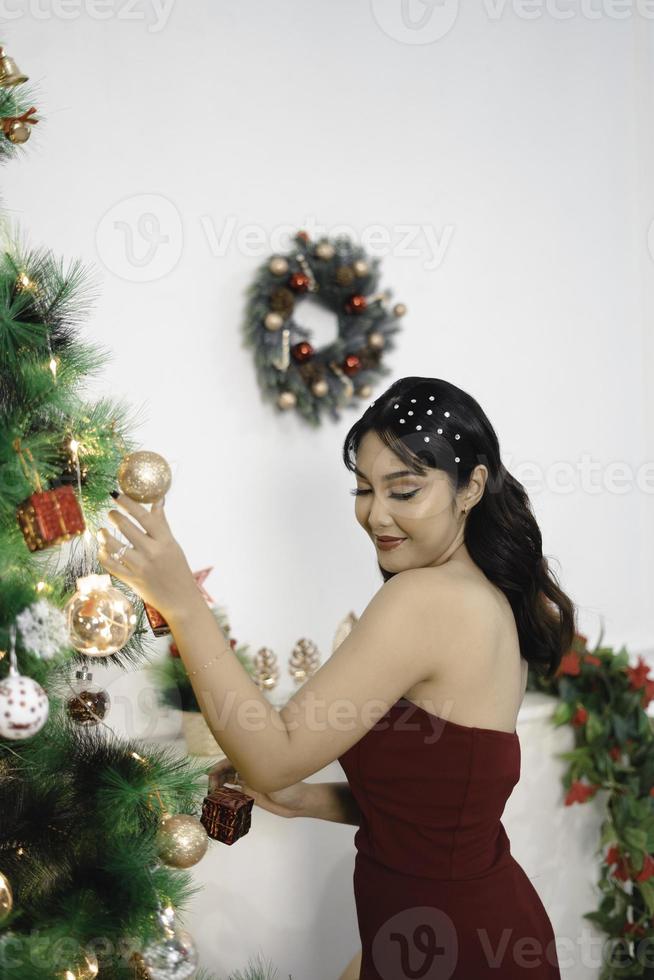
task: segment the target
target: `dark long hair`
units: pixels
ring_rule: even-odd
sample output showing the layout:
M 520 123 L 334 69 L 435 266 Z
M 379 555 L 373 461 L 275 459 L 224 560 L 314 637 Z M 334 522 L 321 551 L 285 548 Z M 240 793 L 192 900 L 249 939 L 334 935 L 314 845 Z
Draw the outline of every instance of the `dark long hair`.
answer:
M 424 475 L 426 467 L 444 470 L 448 475 L 453 492 L 452 507 L 457 506 L 453 495 L 466 486 L 476 465 L 485 464 L 488 474 L 483 495 L 467 516 L 464 541 L 470 555 L 489 580 L 503 591 L 512 607 L 518 630 L 521 654 L 537 672 L 549 678 L 555 673 L 562 656 L 570 647 L 577 629 L 574 605 L 560 587 L 542 552 L 542 537 L 525 488 L 502 464 L 497 436 L 487 416 L 474 398 L 456 386 L 440 379 L 411 376 L 397 380 L 369 406 L 363 415 L 348 431 L 343 447 L 343 460 L 349 470 L 354 471 L 359 444 L 365 433 L 372 430 L 414 472 Z M 378 565 L 385 581 L 395 575 Z

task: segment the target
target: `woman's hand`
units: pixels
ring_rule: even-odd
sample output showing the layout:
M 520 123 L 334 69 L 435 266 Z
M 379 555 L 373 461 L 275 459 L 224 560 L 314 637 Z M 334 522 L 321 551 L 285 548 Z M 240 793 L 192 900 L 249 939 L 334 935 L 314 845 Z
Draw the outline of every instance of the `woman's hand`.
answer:
M 283 789 L 266 794 L 255 790 L 244 782 L 241 778 L 235 779 L 236 771 L 229 759 L 225 758 L 219 762 L 209 774 L 209 793 L 220 787 L 226 782 L 235 782 L 248 795 L 254 798 L 257 805 L 277 815 L 288 818 L 302 815 L 306 786 L 305 782 L 299 782 Z
M 109 511 L 108 517 L 130 543 L 127 547 L 105 528 L 98 529 L 99 548 L 98 559 L 107 571 L 133 589 L 143 600 L 156 608 L 165 619 L 168 612 L 185 604 L 199 595 L 197 585 L 183 551 L 172 534 L 164 510 L 165 498 L 154 503 L 150 510 L 122 493 L 115 500 L 127 513 L 129 517 L 115 510 Z M 123 555 L 118 559 L 115 552 L 124 547 Z

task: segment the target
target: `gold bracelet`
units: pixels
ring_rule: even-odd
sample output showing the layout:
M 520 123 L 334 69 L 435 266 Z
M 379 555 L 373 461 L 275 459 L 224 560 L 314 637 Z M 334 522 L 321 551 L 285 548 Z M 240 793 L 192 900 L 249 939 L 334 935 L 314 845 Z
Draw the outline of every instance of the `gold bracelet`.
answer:
M 192 676 L 196 674 L 201 670 L 217 662 L 223 655 L 231 650 L 231 646 L 228 646 L 216 656 L 206 663 L 200 666 L 201 667 L 191 671 L 187 671 L 187 676 Z

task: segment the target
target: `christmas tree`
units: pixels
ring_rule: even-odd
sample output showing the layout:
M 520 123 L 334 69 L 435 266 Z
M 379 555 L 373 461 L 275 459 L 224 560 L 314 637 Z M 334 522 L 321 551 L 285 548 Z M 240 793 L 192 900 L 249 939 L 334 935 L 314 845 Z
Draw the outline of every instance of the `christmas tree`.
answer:
M 79 332 L 95 297 L 91 270 L 74 261 L 66 265 L 46 249 L 29 249 L 5 223 L 0 244 L 0 732 L 0 976 L 5 980 L 82 980 L 86 978 L 204 978 L 192 937 L 182 928 L 183 908 L 196 891 L 189 868 L 203 857 L 210 841 L 198 815 L 209 769 L 163 748 L 120 737 L 112 730 L 109 693 L 88 675 L 112 664 L 131 671 L 148 663 L 149 617 L 139 597 L 106 575 L 98 562 L 96 529 L 102 525 L 121 462 L 137 448 L 130 435 L 138 419 L 125 404 L 105 398 L 89 400 L 84 391 L 87 380 L 101 371 L 111 352 L 82 340 Z M 0 49 L 0 163 L 17 158 L 37 121 L 22 72 Z

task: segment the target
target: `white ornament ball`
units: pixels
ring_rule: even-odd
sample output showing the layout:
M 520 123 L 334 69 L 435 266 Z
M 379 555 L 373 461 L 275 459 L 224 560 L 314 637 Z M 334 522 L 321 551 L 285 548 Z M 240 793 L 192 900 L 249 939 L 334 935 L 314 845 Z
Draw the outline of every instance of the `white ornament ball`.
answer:
M 295 394 L 291 391 L 284 391 L 278 396 L 277 405 L 282 409 L 286 410 L 295 406 L 297 401 Z
M 272 273 L 277 276 L 282 276 L 288 272 L 288 261 L 282 256 L 273 256 L 269 263 L 269 268 Z
M 335 254 L 335 248 L 330 242 L 324 241 L 317 244 L 315 248 L 315 255 L 322 260 L 329 260 L 333 258 Z
M 45 691 L 34 679 L 21 675 L 14 670 L 0 682 L 0 737 L 10 740 L 22 740 L 31 737 L 41 729 L 47 720 L 49 713 L 49 703 Z
M 264 324 L 267 330 L 272 331 L 278 331 L 283 325 L 284 319 L 280 313 L 274 311 L 267 314 L 264 320 Z
M 354 261 L 352 266 L 355 273 L 357 277 L 363 277 L 367 275 L 369 271 L 369 267 L 368 263 L 364 260 L 359 259 Z
M 312 384 L 311 389 L 313 394 L 317 397 L 324 397 L 328 392 L 329 386 L 326 380 L 322 379 L 318 379 Z

